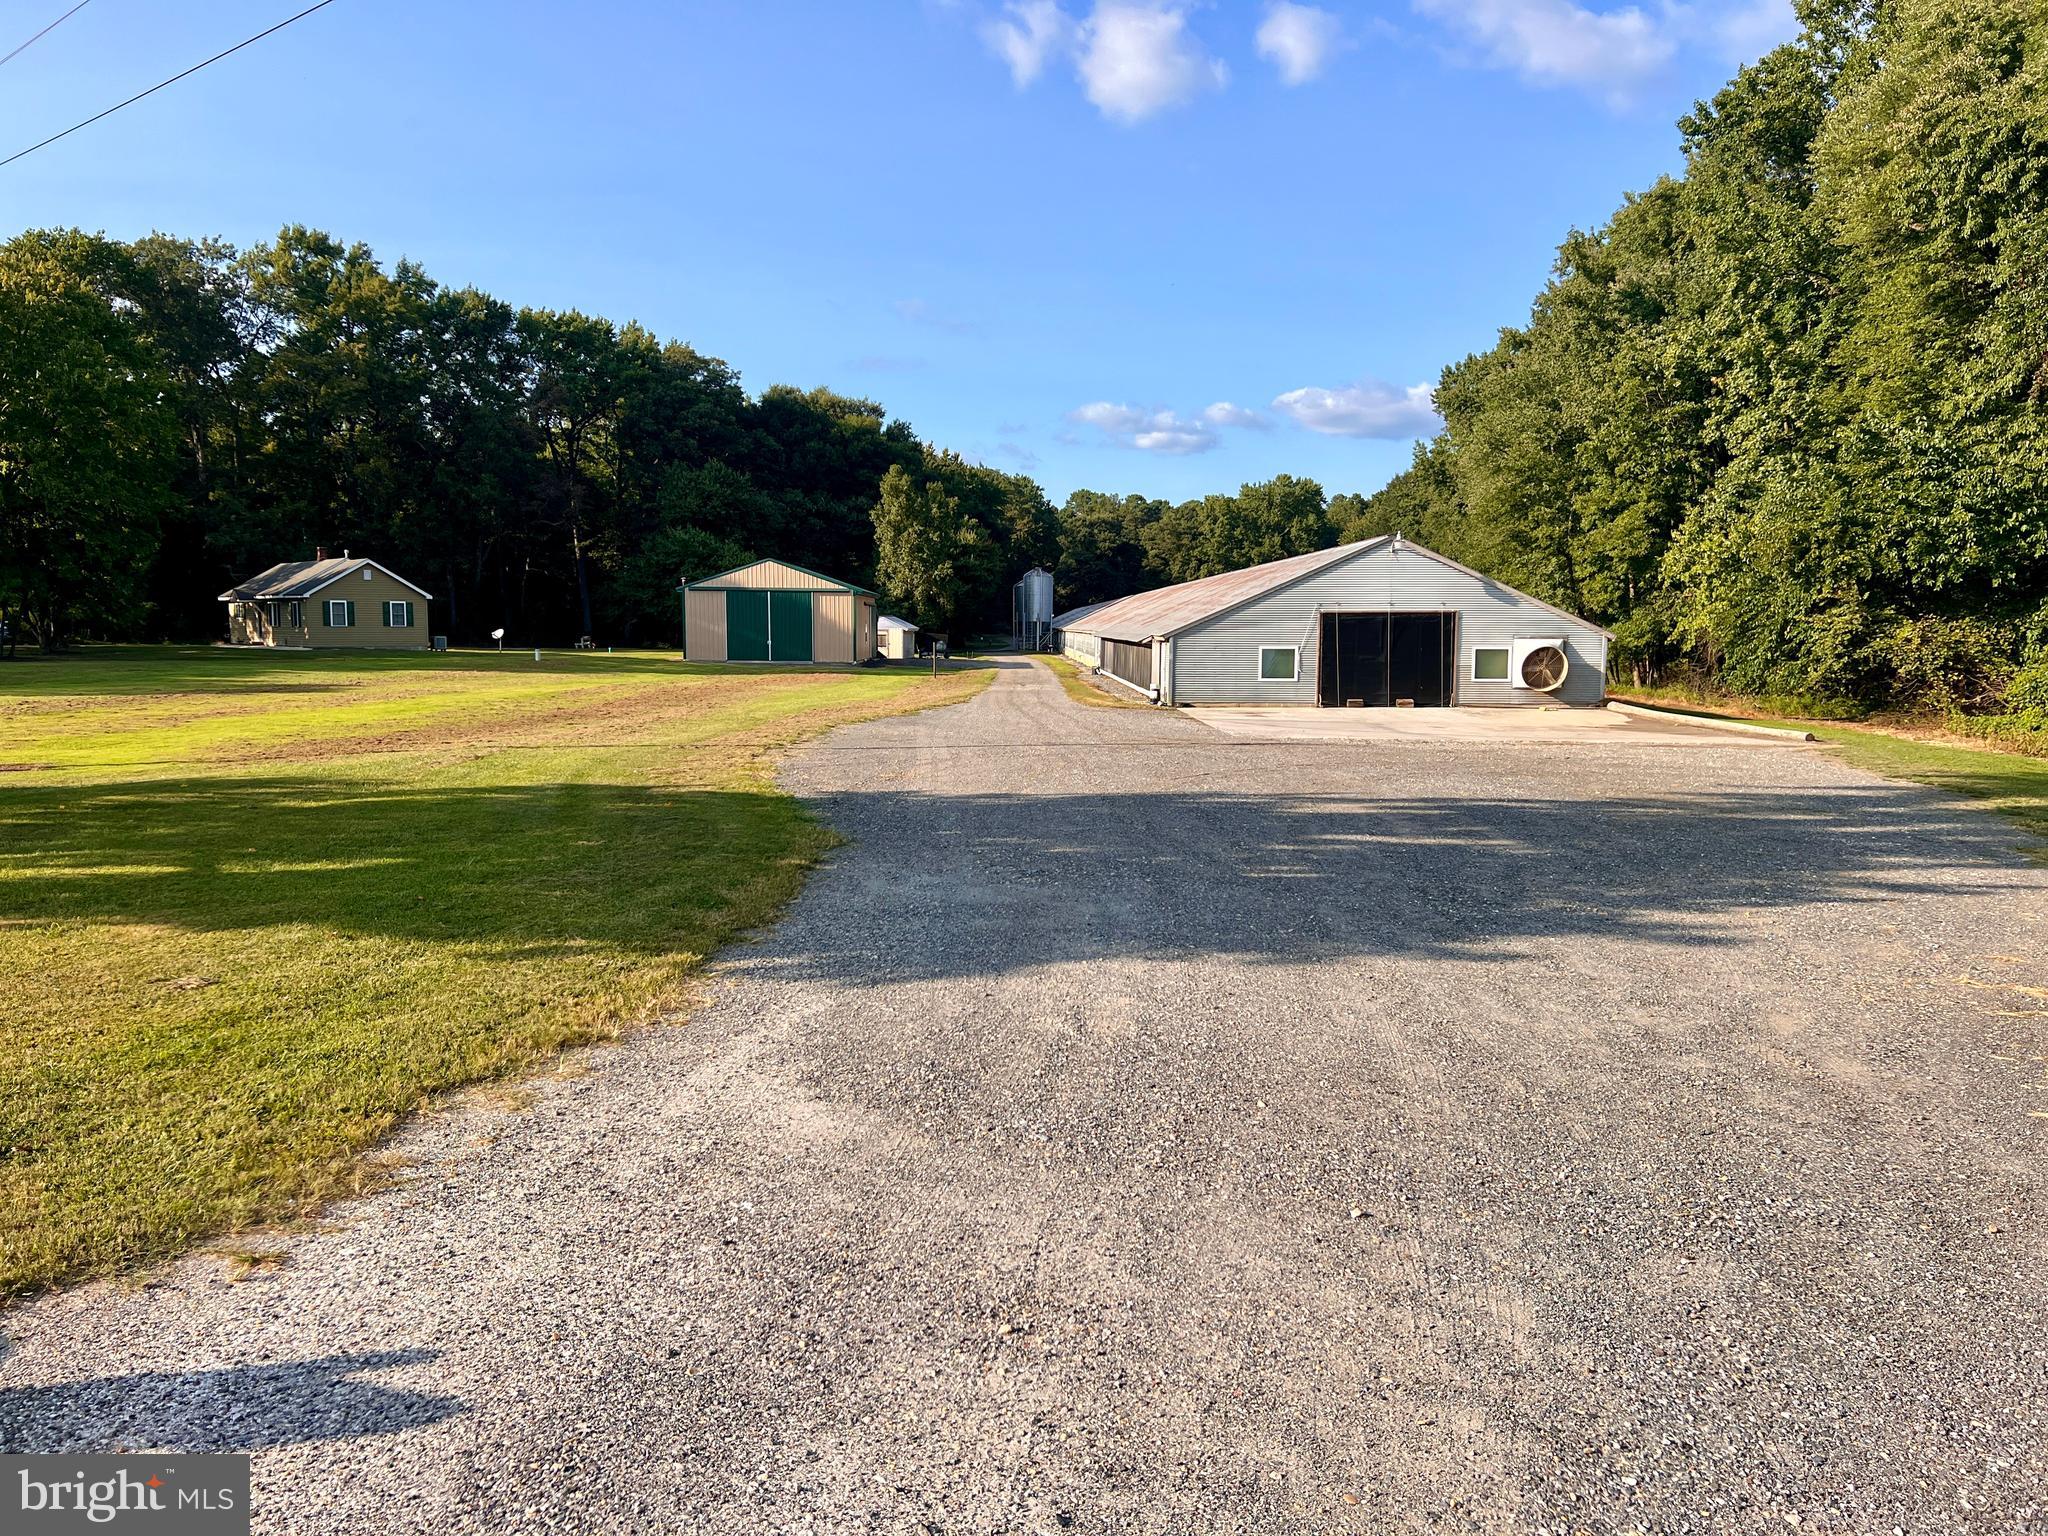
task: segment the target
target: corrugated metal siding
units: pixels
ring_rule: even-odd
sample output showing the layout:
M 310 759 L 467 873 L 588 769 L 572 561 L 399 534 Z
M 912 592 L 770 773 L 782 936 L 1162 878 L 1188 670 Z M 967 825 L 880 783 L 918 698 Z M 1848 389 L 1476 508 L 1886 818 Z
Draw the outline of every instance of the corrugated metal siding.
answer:
M 1341 611 L 1428 611 L 1450 609 L 1459 613 L 1457 703 L 1469 705 L 1534 706 L 1553 703 L 1596 704 L 1605 698 L 1606 639 L 1597 627 L 1562 617 L 1495 584 L 1468 575 L 1425 555 L 1389 548 L 1372 551 L 1182 634 L 1176 639 L 1172 699 L 1177 704 L 1316 704 L 1321 613 Z M 1511 682 L 1477 682 L 1471 677 L 1474 647 L 1509 645 L 1516 637 L 1565 637 L 1571 666 L 1565 686 L 1554 696 L 1514 687 Z M 1265 646 L 1300 646 L 1299 676 L 1293 683 L 1257 680 L 1258 649 Z
M 1064 656 L 1078 664 L 1092 667 L 1100 665 L 1101 643 L 1094 635 L 1068 630 L 1057 632 L 1057 642 Z
M 723 591 L 693 589 L 685 593 L 685 654 L 690 661 L 722 662 L 727 660 L 725 595 Z
M 778 561 L 764 560 L 725 575 L 709 590 L 728 589 L 763 590 L 819 591 L 834 590 L 832 584 L 810 574 Z
M 857 599 L 857 612 L 854 634 L 854 662 L 863 663 L 871 659 L 876 651 L 877 632 L 876 628 L 877 614 L 875 599 L 860 595 Z
M 1104 640 L 1101 669 L 1141 690 L 1149 690 L 1153 687 L 1155 657 L 1153 645 Z
M 821 593 L 813 597 L 813 660 L 823 663 L 850 663 L 854 658 L 854 596 L 849 593 Z

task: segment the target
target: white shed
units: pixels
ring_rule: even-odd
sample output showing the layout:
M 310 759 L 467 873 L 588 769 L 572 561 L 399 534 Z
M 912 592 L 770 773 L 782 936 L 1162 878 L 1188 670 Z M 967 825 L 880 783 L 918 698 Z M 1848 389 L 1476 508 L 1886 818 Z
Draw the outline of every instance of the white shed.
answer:
M 915 658 L 918 627 L 898 617 L 883 615 L 876 620 L 877 640 L 878 649 L 883 656 L 893 660 L 909 660 Z

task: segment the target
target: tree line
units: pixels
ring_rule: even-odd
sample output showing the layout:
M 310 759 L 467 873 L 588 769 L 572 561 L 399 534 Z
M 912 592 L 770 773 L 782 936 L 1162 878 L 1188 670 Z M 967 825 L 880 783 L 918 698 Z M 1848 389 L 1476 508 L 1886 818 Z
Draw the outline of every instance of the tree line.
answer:
M 1056 508 L 1038 485 L 927 444 L 874 400 L 776 385 L 750 396 L 727 363 L 628 323 L 509 304 L 297 226 L 253 250 L 159 236 L 126 243 L 74 231 L 28 232 L 0 247 L 0 622 L 46 645 L 77 637 L 212 639 L 222 632 L 216 593 L 262 566 L 327 545 L 369 552 L 436 592 L 435 627 L 471 642 L 502 625 L 524 641 L 675 642 L 677 581 L 769 555 L 874 585 L 904 617 L 958 634 L 1005 625 L 1009 582 L 1033 563 L 1054 568 L 1065 607 L 1394 530 L 1614 630 L 1616 674 L 1643 683 L 1685 677 L 1810 704 L 2048 713 L 2048 125 L 2048 35 L 2031 0 L 1798 0 L 1803 30 L 1681 121 L 1686 166 L 1565 243 L 1527 322 L 1444 372 L 1436 397 L 1445 428 L 1379 493 L 1335 495 L 1292 475 L 1181 503 L 1083 489 Z
M 1445 429 L 1346 526 L 1354 534 L 1403 529 L 1423 543 L 1616 630 L 1617 671 L 1644 683 L 1689 672 L 1743 692 L 1820 701 L 1993 710 L 2048 690 L 2048 117 L 2048 29 L 2030 0 L 1801 0 L 1802 37 L 1751 66 L 1683 121 L 1685 171 L 1627 200 L 1603 228 L 1570 235 L 1527 323 L 1445 372 L 1436 398 Z
M 80 638 L 214 640 L 224 631 L 218 593 L 277 560 L 309 558 L 317 545 L 371 555 L 435 593 L 434 629 L 473 643 L 501 626 L 523 642 L 673 643 L 680 638 L 676 583 L 769 555 L 869 583 L 917 623 L 960 633 L 1006 626 L 1009 584 L 1033 563 L 1063 570 L 1063 598 L 1086 602 L 1326 543 L 1333 534 L 1319 487 L 1290 478 L 1181 506 L 1081 492 L 1057 509 L 1036 483 L 929 445 L 873 400 L 777 385 L 750 396 L 727 363 L 640 328 L 570 311 L 519 309 L 473 288 L 445 288 L 411 261 L 386 268 L 366 247 L 296 226 L 254 249 L 157 235 L 130 243 L 75 231 L 29 231 L 0 246 L 0 624 L 51 649 Z

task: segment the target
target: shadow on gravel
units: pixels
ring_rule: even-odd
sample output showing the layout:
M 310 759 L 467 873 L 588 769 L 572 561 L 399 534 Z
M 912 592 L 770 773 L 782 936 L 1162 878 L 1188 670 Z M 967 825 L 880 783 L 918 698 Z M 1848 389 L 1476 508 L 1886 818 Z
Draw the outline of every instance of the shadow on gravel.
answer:
M 142 1373 L 33 1387 L 0 1389 L 0 1451 L 102 1451 L 117 1448 L 147 1448 L 191 1452 L 255 1450 L 320 1439 L 364 1437 L 429 1425 L 465 1410 L 462 1400 L 350 1379 L 357 1374 L 438 1361 L 439 1350 L 415 1349 L 338 1355 L 303 1361 L 248 1365 L 208 1371 Z
M 936 922 L 877 953 L 870 927 L 826 914 L 787 926 L 757 963 L 792 975 L 842 981 L 885 972 L 892 980 L 997 974 L 1041 964 L 1122 956 L 1231 956 L 1258 963 L 1410 957 L 1486 961 L 1520 953 L 1525 941 L 1579 938 L 1721 949 L 1769 945 L 1769 934 L 1753 922 L 1730 923 L 1732 913 L 2010 891 L 2039 879 L 2017 850 L 2013 831 L 1991 815 L 1908 786 L 1797 788 L 1606 799 L 1590 784 L 1585 799 L 1420 796 L 1394 793 L 1241 793 L 1111 786 L 1096 794 L 922 795 L 873 791 L 814 801 L 827 823 L 853 834 L 853 879 L 828 888 L 847 900 L 934 913 Z

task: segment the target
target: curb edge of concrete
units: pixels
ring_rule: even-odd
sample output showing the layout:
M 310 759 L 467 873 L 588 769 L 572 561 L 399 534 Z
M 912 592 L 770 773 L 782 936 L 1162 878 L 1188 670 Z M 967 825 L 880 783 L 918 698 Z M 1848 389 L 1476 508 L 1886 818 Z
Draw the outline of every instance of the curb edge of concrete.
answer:
M 1708 729 L 1762 736 L 1783 740 L 1811 743 L 1818 740 L 1811 732 L 1799 729 L 1767 725 L 1746 721 L 1692 714 L 1687 712 L 1637 704 L 1609 698 L 1605 704 L 1606 708 L 1629 716 L 1693 725 Z

